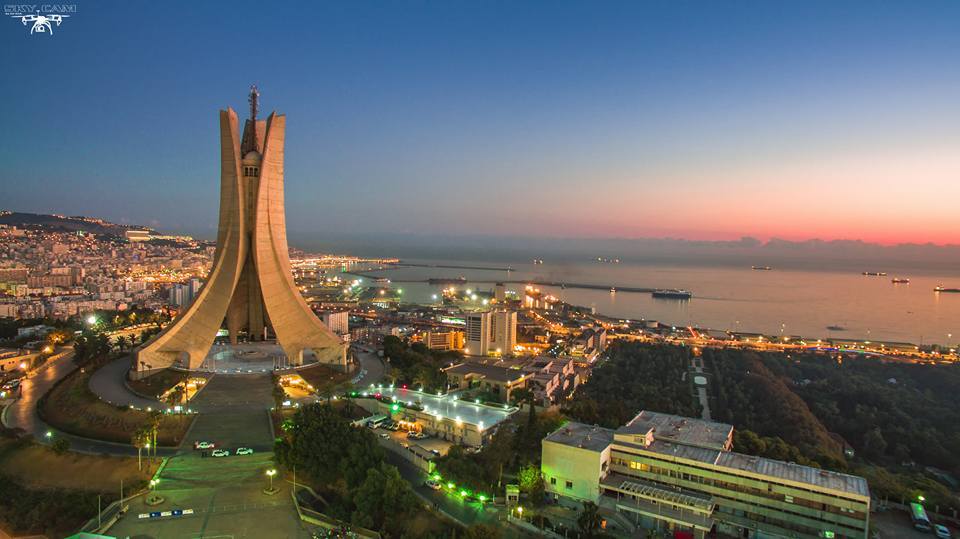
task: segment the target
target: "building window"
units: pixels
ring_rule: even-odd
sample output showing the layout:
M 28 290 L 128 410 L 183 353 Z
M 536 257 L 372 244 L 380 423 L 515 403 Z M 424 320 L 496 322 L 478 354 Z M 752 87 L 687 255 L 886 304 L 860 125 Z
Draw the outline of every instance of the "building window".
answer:
M 566 481 L 565 488 L 569 490 L 570 488 L 571 490 L 573 486 L 573 482 L 571 481 Z
M 551 485 L 556 485 L 557 481 L 555 477 L 551 477 L 550 480 Z

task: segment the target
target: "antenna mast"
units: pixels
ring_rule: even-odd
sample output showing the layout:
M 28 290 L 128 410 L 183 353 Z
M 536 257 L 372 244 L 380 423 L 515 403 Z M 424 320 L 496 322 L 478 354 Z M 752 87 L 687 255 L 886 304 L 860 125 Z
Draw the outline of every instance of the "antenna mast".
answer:
M 256 85 L 251 85 L 248 101 L 250 106 L 250 117 L 255 125 L 257 114 L 259 109 L 259 105 L 258 100 L 260 94 Z

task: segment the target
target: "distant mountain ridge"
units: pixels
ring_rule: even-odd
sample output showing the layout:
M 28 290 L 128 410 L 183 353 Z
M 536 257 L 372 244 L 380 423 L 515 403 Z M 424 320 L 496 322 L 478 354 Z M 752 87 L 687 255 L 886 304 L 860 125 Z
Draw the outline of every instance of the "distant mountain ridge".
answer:
M 123 236 L 125 231 L 135 229 L 153 231 L 148 227 L 133 225 L 125 225 L 113 223 L 102 219 L 80 216 L 68 216 L 52 214 L 39 214 L 8 211 L 0 211 L 0 225 L 4 225 L 27 229 L 32 228 L 38 228 L 46 230 L 71 232 L 76 231 L 82 231 L 94 234 L 105 234 Z

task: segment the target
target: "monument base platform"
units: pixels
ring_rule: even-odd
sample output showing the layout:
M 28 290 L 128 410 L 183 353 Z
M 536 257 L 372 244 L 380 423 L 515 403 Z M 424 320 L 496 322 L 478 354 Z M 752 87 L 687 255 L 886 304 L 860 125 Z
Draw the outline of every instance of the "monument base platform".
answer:
M 263 373 L 294 368 L 306 367 L 317 363 L 316 357 L 309 353 L 304 353 L 303 365 L 294 365 L 284 353 L 280 345 L 275 341 L 266 341 L 262 342 L 240 343 L 235 345 L 214 343 L 201 365 L 197 370 L 222 374 L 248 374 Z

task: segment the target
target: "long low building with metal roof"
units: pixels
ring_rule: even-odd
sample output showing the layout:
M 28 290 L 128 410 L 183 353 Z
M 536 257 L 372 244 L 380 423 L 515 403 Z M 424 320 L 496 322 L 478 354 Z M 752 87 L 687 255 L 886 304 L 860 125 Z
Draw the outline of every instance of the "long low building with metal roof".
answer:
M 548 495 L 560 503 L 591 501 L 623 513 L 640 527 L 692 532 L 698 538 L 714 531 L 739 537 L 828 538 L 866 538 L 869 525 L 870 495 L 865 478 L 791 463 L 732 452 L 733 425 L 641 410 L 627 425 L 614 430 L 572 422 L 549 434 L 543 442 L 542 469 Z

